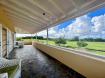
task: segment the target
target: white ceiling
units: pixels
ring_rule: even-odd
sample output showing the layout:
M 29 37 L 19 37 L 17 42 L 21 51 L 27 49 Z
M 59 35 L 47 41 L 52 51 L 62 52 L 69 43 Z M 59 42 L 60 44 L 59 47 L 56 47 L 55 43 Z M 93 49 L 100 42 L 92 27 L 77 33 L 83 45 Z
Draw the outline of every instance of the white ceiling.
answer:
M 86 13 L 94 10 L 98 8 L 103 7 L 105 6 L 105 0 L 0 0 L 2 5 L 3 5 L 4 8 L 6 13 L 7 13 L 7 16 L 11 19 L 13 23 L 16 28 L 20 28 L 31 33 L 35 33 L 45 29 L 56 25 L 69 19 L 71 19 L 82 15 Z M 23 33 L 22 31 L 21 33 Z

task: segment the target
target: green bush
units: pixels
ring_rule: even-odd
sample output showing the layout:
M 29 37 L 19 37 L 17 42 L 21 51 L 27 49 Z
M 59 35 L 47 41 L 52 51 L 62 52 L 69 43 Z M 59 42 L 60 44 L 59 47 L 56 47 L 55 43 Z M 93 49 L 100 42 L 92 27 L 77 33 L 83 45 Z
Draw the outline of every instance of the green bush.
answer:
M 63 38 L 59 38 L 55 40 L 55 44 L 59 45 L 60 46 L 62 44 L 66 44 L 66 40 Z
M 86 47 L 88 44 L 86 42 L 82 41 L 78 41 L 77 43 L 78 47 Z
M 21 41 L 23 39 L 19 37 L 20 38 L 16 38 L 17 41 Z

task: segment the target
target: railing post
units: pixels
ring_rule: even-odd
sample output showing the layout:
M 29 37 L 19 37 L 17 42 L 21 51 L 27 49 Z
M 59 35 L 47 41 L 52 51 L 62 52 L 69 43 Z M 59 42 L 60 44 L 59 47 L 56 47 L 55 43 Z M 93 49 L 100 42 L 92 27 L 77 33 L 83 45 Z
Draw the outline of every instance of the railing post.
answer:
M 36 34 L 36 42 L 37 40 L 37 32 Z
M 16 39 L 16 32 L 14 32 L 14 45 L 15 47 Z
M 48 27 L 47 30 L 47 39 L 46 43 L 48 44 Z
M 31 42 L 33 42 L 33 35 L 31 33 Z

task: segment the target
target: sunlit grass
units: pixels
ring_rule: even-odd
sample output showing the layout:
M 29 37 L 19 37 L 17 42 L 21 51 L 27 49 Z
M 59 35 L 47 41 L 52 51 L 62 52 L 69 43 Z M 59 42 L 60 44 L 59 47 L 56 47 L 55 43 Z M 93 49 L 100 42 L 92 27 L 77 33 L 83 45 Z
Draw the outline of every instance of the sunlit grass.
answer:
M 88 45 L 86 48 L 90 49 L 101 50 L 105 51 L 105 42 L 88 42 L 87 41 Z
M 88 49 L 86 50 L 92 53 L 94 53 L 100 55 L 105 55 L 105 42 L 86 42 L 88 45 L 85 47 L 83 48 Z M 77 43 L 77 41 L 67 41 L 67 44 L 63 45 L 66 46 L 68 48 L 78 48 Z M 54 41 L 53 40 L 49 40 L 48 43 L 48 44 L 52 45 L 56 45 Z M 39 42 L 46 44 L 47 41 L 45 40 L 37 40 L 38 43 Z M 31 40 L 33 39 L 26 39 L 22 41 L 36 41 L 35 39 Z

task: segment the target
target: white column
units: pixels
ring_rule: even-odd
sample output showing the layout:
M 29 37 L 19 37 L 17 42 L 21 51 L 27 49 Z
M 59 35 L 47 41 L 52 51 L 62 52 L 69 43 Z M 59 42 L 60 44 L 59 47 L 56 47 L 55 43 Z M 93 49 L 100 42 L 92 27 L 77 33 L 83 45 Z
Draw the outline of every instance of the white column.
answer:
M 31 33 L 31 41 L 33 41 L 33 35 Z
M 16 40 L 16 31 L 14 34 L 14 46 L 15 48 Z
M 47 30 L 47 37 L 46 44 L 48 44 L 48 27 Z
M 36 42 L 37 40 L 37 32 L 36 34 Z

